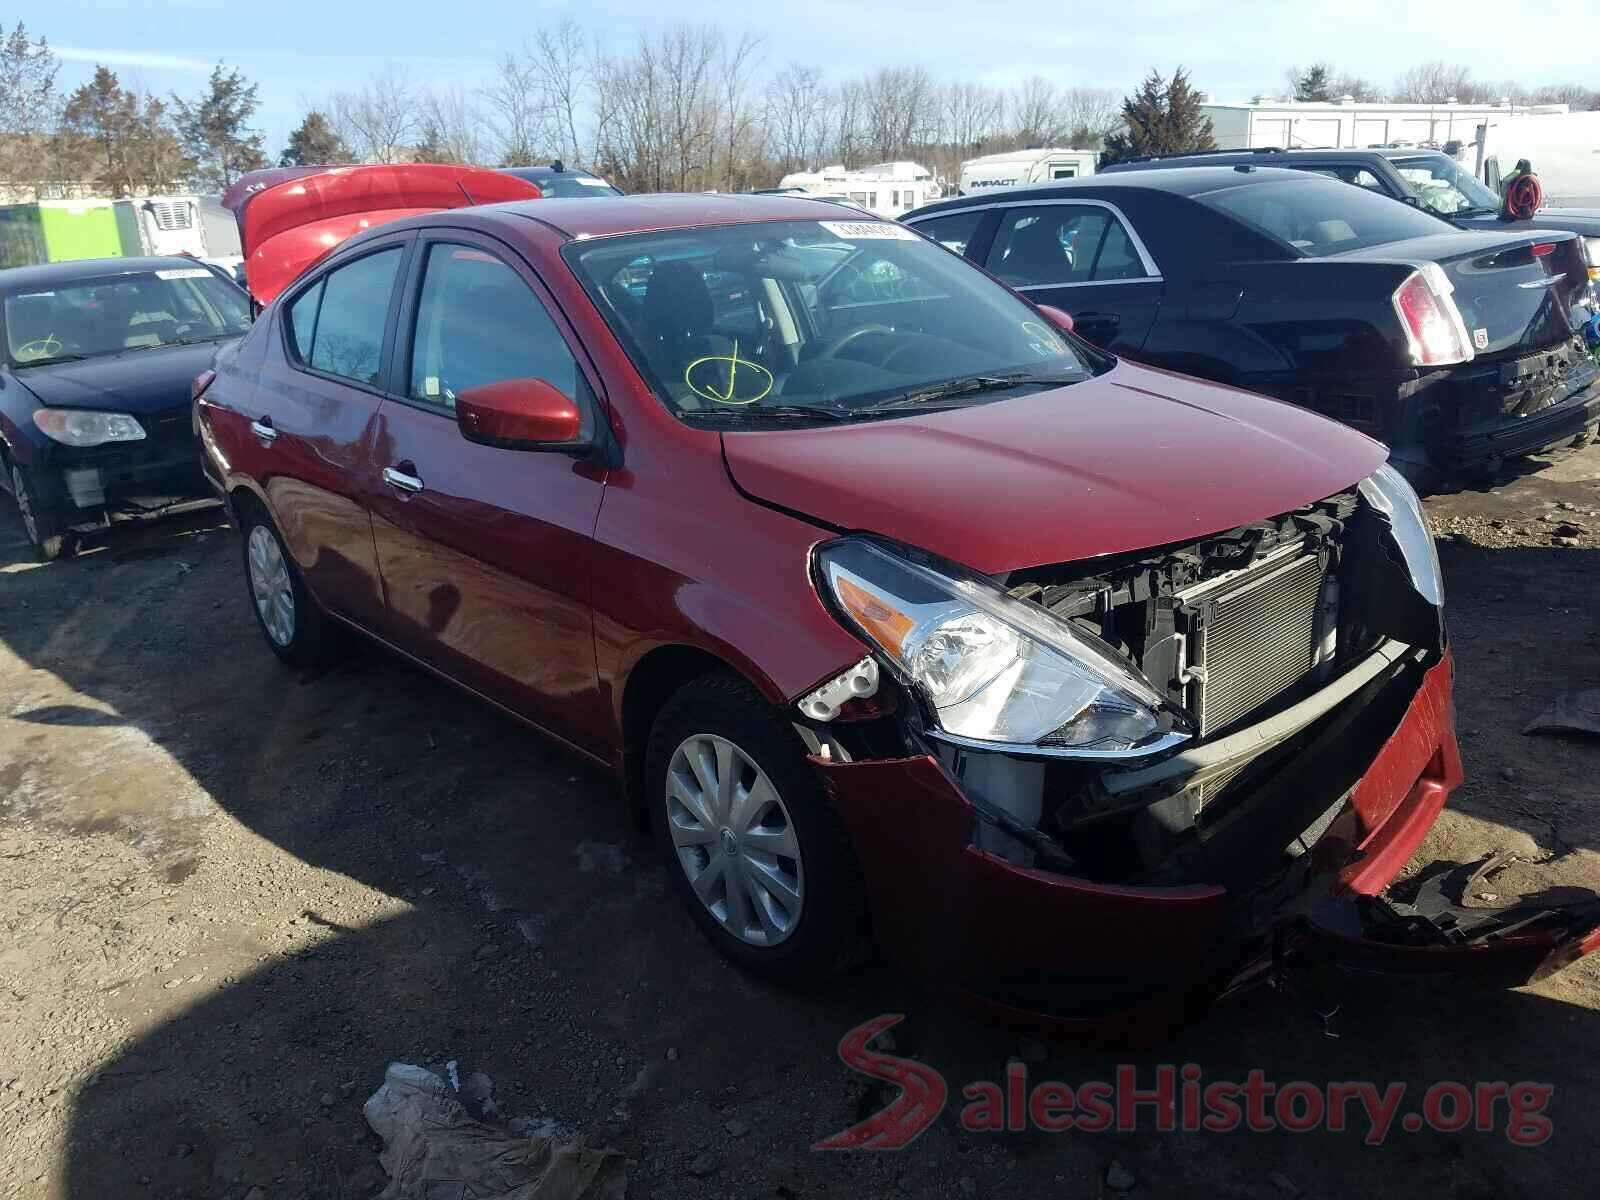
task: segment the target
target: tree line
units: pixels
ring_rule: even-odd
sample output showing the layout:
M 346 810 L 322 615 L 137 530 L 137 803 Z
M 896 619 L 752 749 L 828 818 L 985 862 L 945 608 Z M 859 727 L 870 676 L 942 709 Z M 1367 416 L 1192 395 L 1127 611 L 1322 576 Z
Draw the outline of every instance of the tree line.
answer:
M 1213 141 L 1197 92 L 1181 67 L 1168 78 L 1153 71 L 1131 95 L 1032 76 L 1009 88 L 937 78 L 920 66 L 888 66 L 857 77 L 833 80 L 816 64 L 776 61 L 765 38 L 704 25 L 681 25 L 636 37 L 625 50 L 613 51 L 571 19 L 534 30 L 471 87 L 427 87 L 401 66 L 386 65 L 352 87 L 314 98 L 276 157 L 270 157 L 255 122 L 259 88 L 237 70 L 218 65 L 195 96 L 161 95 L 129 88 L 105 65 L 70 92 L 57 88 L 59 65 L 45 38 L 35 38 L 20 22 L 8 32 L 0 26 L 0 184 L 39 196 L 64 183 L 112 196 L 186 189 L 219 192 L 240 174 L 269 164 L 426 161 L 515 166 L 560 159 L 600 172 L 627 191 L 738 189 L 771 185 L 791 171 L 910 158 L 953 180 L 963 159 L 1037 144 L 1099 149 L 1108 157 L 1209 148 Z M 1479 81 L 1466 68 L 1433 61 L 1410 69 L 1387 90 L 1321 61 L 1289 70 L 1280 97 L 1302 100 L 1484 101 L 1565 102 L 1576 108 L 1600 108 L 1600 95 L 1574 84 L 1531 89 Z

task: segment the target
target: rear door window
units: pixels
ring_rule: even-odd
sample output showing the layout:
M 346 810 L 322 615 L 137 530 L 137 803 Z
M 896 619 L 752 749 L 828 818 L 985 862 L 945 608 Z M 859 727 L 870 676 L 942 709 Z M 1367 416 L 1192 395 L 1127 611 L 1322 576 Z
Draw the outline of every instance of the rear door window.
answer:
M 1006 212 L 990 249 L 986 265 L 990 271 L 1014 286 L 1067 286 L 1100 281 L 1140 279 L 1148 275 L 1133 240 L 1120 220 L 1108 209 L 1083 205 L 1020 206 Z
M 290 333 L 304 360 L 311 368 L 365 384 L 377 384 L 382 370 L 382 348 L 392 292 L 401 257 L 401 248 L 392 246 L 330 271 L 317 287 L 291 304 Z M 310 330 L 304 329 L 298 307 L 314 294 L 321 294 Z M 299 339 L 309 333 L 310 347 L 306 350 Z
M 923 234 L 958 254 L 965 254 L 982 221 L 986 210 L 975 209 L 934 217 L 916 222 L 913 227 Z

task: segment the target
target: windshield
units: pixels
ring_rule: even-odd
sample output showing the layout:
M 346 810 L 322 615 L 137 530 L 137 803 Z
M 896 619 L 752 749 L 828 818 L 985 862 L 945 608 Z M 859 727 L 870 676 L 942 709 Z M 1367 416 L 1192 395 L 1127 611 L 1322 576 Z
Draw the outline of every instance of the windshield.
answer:
M 1500 200 L 1496 194 L 1453 160 L 1442 154 L 1429 154 L 1415 157 L 1392 159 L 1392 164 L 1415 193 L 1422 204 L 1441 214 L 1454 215 L 1473 213 L 1491 214 L 1498 211 Z
M 4 296 L 3 312 L 5 339 L 10 361 L 20 367 L 242 335 L 250 325 L 249 305 L 243 293 L 205 267 L 177 267 L 150 271 L 128 271 L 11 292 Z
M 598 177 L 568 173 L 553 174 L 532 181 L 546 197 L 621 196 L 622 192 Z
M 1240 221 L 1303 256 L 1321 257 L 1412 238 L 1438 235 L 1452 230 L 1441 218 L 1396 200 L 1325 178 L 1309 177 L 1249 184 L 1194 196 L 1197 201 Z
M 901 225 L 881 221 L 820 220 L 773 222 L 654 233 L 569 243 L 566 258 L 657 395 L 679 416 L 759 419 L 815 411 L 853 418 L 880 404 L 900 407 L 981 402 L 983 394 L 1078 380 L 1109 360 L 1093 360 L 1050 327 L 1037 311 L 958 257 Z

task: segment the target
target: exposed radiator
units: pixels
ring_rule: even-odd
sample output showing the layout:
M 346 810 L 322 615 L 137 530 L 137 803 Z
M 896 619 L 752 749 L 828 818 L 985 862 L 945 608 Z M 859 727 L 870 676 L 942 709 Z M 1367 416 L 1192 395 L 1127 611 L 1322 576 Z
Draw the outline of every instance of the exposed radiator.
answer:
M 1309 674 L 1317 658 L 1319 601 L 1325 572 L 1321 558 L 1313 554 L 1298 554 L 1189 591 L 1179 598 L 1195 616 L 1190 645 L 1190 674 L 1196 684 L 1195 706 L 1202 736 L 1228 727 Z

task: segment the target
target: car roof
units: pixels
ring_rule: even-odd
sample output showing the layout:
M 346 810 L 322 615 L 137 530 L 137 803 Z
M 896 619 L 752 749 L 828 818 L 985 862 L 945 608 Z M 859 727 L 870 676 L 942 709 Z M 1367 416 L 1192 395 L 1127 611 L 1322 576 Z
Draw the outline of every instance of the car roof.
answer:
M 139 257 L 113 257 L 56 262 L 0 270 L 0 289 L 7 290 L 68 282 L 118 273 L 137 273 L 164 269 L 209 267 L 201 260 L 180 255 Z
M 647 232 L 753 222 L 839 218 L 842 206 L 832 201 L 800 196 L 721 194 L 665 193 L 599 198 L 572 198 L 554 197 L 489 206 L 474 211 L 496 213 L 535 220 L 569 239 L 583 239 Z M 851 222 L 881 220 L 873 214 L 863 212 L 850 215 Z
M 1030 200 L 1108 197 L 1110 193 L 1133 191 L 1153 191 L 1186 196 L 1195 196 L 1245 184 L 1272 181 L 1311 181 L 1318 178 L 1292 169 L 1250 165 L 1248 171 L 1241 171 L 1238 164 L 1227 164 L 1098 174 L 1019 187 L 1014 187 L 944 200 L 917 209 L 902 219 L 911 220 L 938 211 L 951 211 L 963 208 L 1001 206 Z
M 590 172 L 581 168 L 565 166 L 559 172 L 552 165 L 534 165 L 530 166 L 498 168 L 503 173 L 534 182 L 559 175 L 566 175 L 590 178 L 599 178 Z

